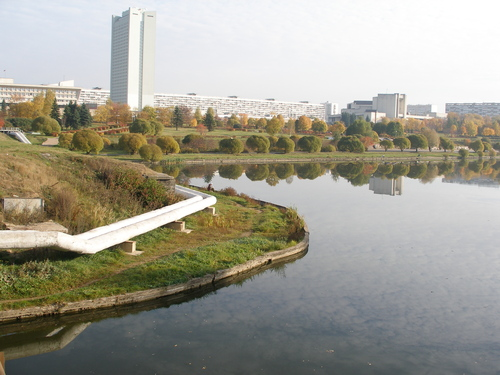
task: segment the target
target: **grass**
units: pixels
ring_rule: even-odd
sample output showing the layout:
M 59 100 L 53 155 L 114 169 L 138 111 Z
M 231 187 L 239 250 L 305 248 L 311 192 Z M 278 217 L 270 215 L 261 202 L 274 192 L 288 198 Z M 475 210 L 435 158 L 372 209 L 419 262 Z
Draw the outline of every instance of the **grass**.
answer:
M 4 310 L 55 303 L 62 301 L 74 301 L 95 298 L 174 284 L 236 265 L 269 251 L 281 249 L 295 244 L 302 231 L 302 227 L 296 225 L 296 214 L 268 205 L 263 205 L 243 195 L 227 195 L 215 192 L 218 202 L 216 206 L 218 216 L 214 217 L 203 211 L 186 218 L 186 227 L 195 231 L 188 234 L 173 231 L 167 228 L 159 228 L 136 238 L 138 251 L 145 251 L 140 257 L 132 257 L 115 248 L 88 256 L 52 250 L 12 251 L 0 251 L 0 309 Z M 290 233 L 290 228 L 295 228 L 297 233 Z M 269 228 L 265 222 L 273 223 Z

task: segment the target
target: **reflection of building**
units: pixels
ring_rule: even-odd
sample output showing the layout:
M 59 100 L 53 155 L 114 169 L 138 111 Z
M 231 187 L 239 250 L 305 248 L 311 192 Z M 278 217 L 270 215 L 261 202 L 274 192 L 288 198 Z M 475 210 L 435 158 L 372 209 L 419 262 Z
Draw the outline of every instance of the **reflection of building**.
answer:
M 369 182 L 369 190 L 371 190 L 376 194 L 391 195 L 393 196 L 398 195 L 402 195 L 403 185 L 403 177 L 401 176 L 395 179 L 387 179 L 371 176 Z
M 141 110 L 145 105 L 154 106 L 155 56 L 156 32 L 156 12 L 135 8 L 130 8 L 118 16 L 112 16 L 111 75 L 111 98 L 114 102 L 127 104 L 134 110 Z
M 471 185 L 475 185 L 483 187 L 489 187 L 500 188 L 500 182 L 489 178 L 483 177 L 473 178 L 469 180 L 467 180 L 463 178 L 446 178 L 446 177 L 442 179 L 443 184 L 444 183 L 454 183 Z

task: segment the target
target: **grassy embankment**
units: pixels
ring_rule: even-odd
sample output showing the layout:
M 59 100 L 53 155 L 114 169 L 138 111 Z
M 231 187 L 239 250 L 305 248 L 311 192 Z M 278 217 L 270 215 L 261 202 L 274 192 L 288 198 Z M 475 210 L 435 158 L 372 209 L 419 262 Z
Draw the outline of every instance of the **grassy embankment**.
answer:
M 48 304 L 60 301 L 77 301 L 175 284 L 244 262 L 266 252 L 291 246 L 300 238 L 302 221 L 293 210 L 281 210 L 273 206 L 261 204 L 244 195 L 236 195 L 230 190 L 224 193 L 214 193 L 218 199 L 216 217 L 203 212 L 186 217 L 186 227 L 194 231 L 188 235 L 165 228 L 159 228 L 136 238 L 138 251 L 145 251 L 141 256 L 132 257 L 115 248 L 90 256 L 46 249 L 28 250 L 0 250 L 0 309 L 4 310 Z M 116 185 L 111 190 L 102 179 L 103 171 L 121 169 L 143 171 L 143 166 L 105 158 L 83 156 L 57 148 L 23 145 L 0 134 L 0 196 L 45 197 L 47 206 L 47 216 L 69 226 L 71 233 L 77 233 L 142 212 L 149 208 L 137 193 Z M 7 220 L 1 215 L 0 222 Z

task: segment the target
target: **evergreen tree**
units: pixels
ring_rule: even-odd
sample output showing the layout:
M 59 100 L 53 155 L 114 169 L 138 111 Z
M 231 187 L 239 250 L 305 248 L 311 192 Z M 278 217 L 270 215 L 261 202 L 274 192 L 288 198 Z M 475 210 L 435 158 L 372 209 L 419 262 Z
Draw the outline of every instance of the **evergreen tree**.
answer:
M 180 125 L 181 128 L 183 124 L 183 114 L 179 106 L 175 106 L 173 114 L 172 122 L 176 129 L 177 131 Z
M 215 122 L 214 111 L 212 107 L 208 108 L 206 113 L 205 118 L 204 124 L 208 130 L 209 131 L 213 131 L 215 126 Z
M 81 127 L 87 127 L 91 126 L 92 122 L 92 117 L 89 110 L 86 106 L 84 102 L 82 105 L 77 108 L 79 114 L 80 124 Z
M 76 102 L 74 104 L 71 100 L 68 105 L 65 106 L 64 113 L 65 125 L 68 129 L 68 127 L 75 129 L 79 129 L 80 127 L 80 116 Z
M 6 116 L 7 112 L 7 105 L 5 101 L 5 99 L 3 99 L 1 105 L 1 111 L 3 116 Z
M 54 98 L 52 105 L 51 111 L 50 113 L 50 117 L 54 119 L 61 125 L 61 121 L 59 112 L 59 108 L 57 104 L 57 100 Z

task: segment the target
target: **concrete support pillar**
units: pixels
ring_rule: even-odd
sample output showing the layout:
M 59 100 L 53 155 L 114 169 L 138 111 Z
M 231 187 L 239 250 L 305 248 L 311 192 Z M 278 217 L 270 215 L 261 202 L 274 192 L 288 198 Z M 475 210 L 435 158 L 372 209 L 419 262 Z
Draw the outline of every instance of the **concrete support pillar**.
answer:
M 166 223 L 166 227 L 171 229 L 185 233 L 189 233 L 193 230 L 186 229 L 185 226 L 185 221 L 174 221 L 167 224 Z
M 121 249 L 128 254 L 133 255 L 139 255 L 143 253 L 140 251 L 136 251 L 136 241 L 126 241 L 120 244 Z
M 207 212 L 213 216 L 217 215 L 216 214 L 216 210 L 215 207 L 211 206 L 212 207 L 208 207 L 203 210 L 206 212 Z

